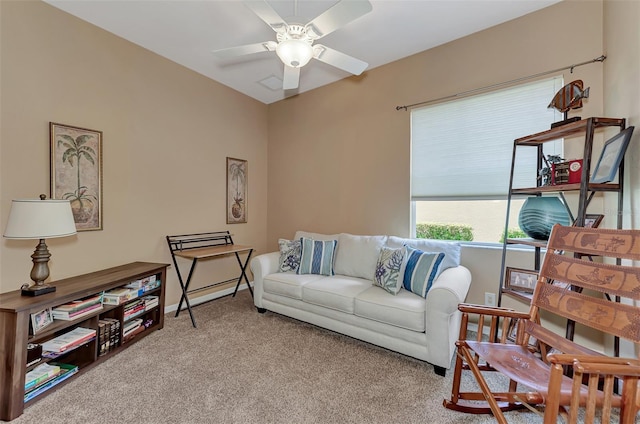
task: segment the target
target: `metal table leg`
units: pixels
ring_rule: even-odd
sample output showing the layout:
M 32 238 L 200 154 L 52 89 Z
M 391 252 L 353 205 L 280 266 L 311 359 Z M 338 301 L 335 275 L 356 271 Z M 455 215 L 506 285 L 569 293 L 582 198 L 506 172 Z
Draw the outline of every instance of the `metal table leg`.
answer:
M 236 287 L 233 296 L 234 298 L 244 277 L 244 279 L 253 299 L 253 291 L 248 280 L 246 273 L 246 269 L 253 251 L 253 249 L 248 251 L 248 255 L 243 266 L 238 252 L 235 253 L 236 258 L 241 269 L 241 273 L 238 279 Z
M 195 320 L 190 303 L 188 297 L 188 288 L 193 274 L 197 263 L 197 258 L 194 258 L 187 278 L 186 284 L 184 284 L 179 269 L 176 264 L 176 271 L 178 278 L 182 291 L 182 295 L 177 308 L 176 312 L 175 317 L 178 317 L 182 307 L 183 299 L 186 305 L 194 328 L 198 328 L 197 327 Z

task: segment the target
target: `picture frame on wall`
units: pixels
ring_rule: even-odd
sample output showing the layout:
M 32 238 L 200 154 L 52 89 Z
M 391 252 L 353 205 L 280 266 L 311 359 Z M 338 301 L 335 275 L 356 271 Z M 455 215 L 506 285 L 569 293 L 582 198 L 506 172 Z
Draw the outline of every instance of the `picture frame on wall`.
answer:
M 538 271 L 518 268 L 506 267 L 505 289 L 508 290 L 519 291 L 527 293 L 533 293 L 538 277 Z
M 32 334 L 37 334 L 41 331 L 48 326 L 53 323 L 52 308 L 47 308 L 35 313 L 30 314 L 30 317 Z
M 616 178 L 620 165 L 623 159 L 635 127 L 631 126 L 617 134 L 605 142 L 603 149 L 590 179 L 590 183 L 606 183 L 612 181 Z
M 102 230 L 103 226 L 102 169 L 102 131 L 83 128 L 62 124 L 50 122 L 50 198 L 55 199 L 62 199 L 70 201 L 77 231 L 85 231 Z
M 246 223 L 247 219 L 248 176 L 248 164 L 247 160 L 228 157 L 226 159 L 226 190 L 227 224 Z

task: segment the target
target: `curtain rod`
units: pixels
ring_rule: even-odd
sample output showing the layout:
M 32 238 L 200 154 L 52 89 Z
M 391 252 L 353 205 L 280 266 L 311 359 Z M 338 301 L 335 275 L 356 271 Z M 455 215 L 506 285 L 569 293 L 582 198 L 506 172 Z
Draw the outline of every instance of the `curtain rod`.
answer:
M 486 91 L 503 86 L 508 85 L 527 80 L 569 69 L 571 73 L 573 73 L 573 69 L 577 67 L 597 62 L 603 62 L 606 58 L 605 54 L 591 60 L 540 73 L 519 78 L 512 80 L 491 85 L 451 95 L 403 106 L 395 106 L 397 111 L 403 110 L 406 111 L 410 108 L 453 98 L 466 96 L 473 93 Z

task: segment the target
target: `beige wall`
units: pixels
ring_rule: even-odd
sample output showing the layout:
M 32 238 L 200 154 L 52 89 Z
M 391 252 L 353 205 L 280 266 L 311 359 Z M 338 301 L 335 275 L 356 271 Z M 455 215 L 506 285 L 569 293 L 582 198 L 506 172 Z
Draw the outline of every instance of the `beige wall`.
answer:
M 602 1 L 575 2 L 558 4 L 521 18 L 367 72 L 360 77 L 354 77 L 269 106 L 269 187 L 268 246 L 275 250 L 278 237 L 292 237 L 296 229 L 329 233 L 348 232 L 359 234 L 391 234 L 406 236 L 410 234 L 409 174 L 410 170 L 410 112 L 396 111 L 396 106 L 438 98 L 535 74 L 590 60 L 603 54 L 602 17 Z M 469 301 L 483 302 L 485 291 L 496 292 L 499 285 L 500 249 L 464 248 L 462 261 L 472 270 L 474 280 Z M 603 112 L 603 65 L 599 63 L 576 68 L 573 73 L 564 72 L 565 82 L 582 78 L 591 89 L 591 96 L 579 114 L 583 116 L 600 116 Z M 528 257 L 520 260 L 532 267 L 532 259 Z
M 615 116 L 627 117 L 627 125 L 636 126 L 625 160 L 625 186 L 623 216 L 623 228 L 640 228 L 640 150 L 640 80 L 640 14 L 640 2 L 633 0 L 607 0 L 604 4 L 604 34 L 605 46 L 608 58 L 605 63 L 604 88 L 606 93 L 604 106 L 606 115 Z M 621 356 L 632 356 L 639 354 L 630 343 L 621 342 Z M 605 204 L 606 211 L 617 211 L 617 196 L 608 195 Z M 615 220 L 611 220 L 611 226 L 615 226 Z
M 266 246 L 267 174 L 267 106 L 41 2 L 4 1 L 0 3 L 1 37 L 0 225 L 4 231 L 12 199 L 49 194 L 49 121 L 103 131 L 103 171 L 104 227 L 102 231 L 84 232 L 69 238 L 46 240 L 53 255 L 50 263 L 52 280 L 138 260 L 170 263 L 164 235 L 230 229 L 237 243 L 251 244 L 263 252 Z M 248 224 L 227 225 L 225 211 L 225 160 L 226 156 L 247 159 L 249 164 Z M 0 292 L 12 291 L 29 280 L 32 253 L 37 241 L 2 240 L 0 244 Z M 234 257 L 200 264 L 194 285 L 226 279 L 238 270 Z M 170 268 L 167 304 L 177 303 L 179 291 L 175 271 Z
M 640 116 L 638 9 L 637 1 L 566 1 L 510 22 L 267 107 L 244 96 L 40 2 L 0 2 L 0 101 L 0 225 L 4 230 L 11 199 L 49 193 L 48 121 L 60 122 L 104 131 L 104 230 L 48 242 L 52 251 L 52 279 L 56 279 L 135 260 L 170 262 L 164 240 L 166 234 L 230 228 L 238 242 L 254 244 L 261 252 L 275 249 L 278 237 L 291 237 L 297 229 L 331 233 L 343 231 L 361 234 L 409 235 L 409 114 L 394 107 L 445 96 L 589 60 L 606 52 L 608 61 L 564 72 L 565 81 L 582 78 L 592 91 L 580 116 L 626 116 L 632 126 Z M 224 157 L 248 158 L 250 173 L 249 224 L 226 226 L 224 215 Z M 468 300 L 482 303 L 484 291 L 497 291 L 500 263 L 500 249 L 464 248 L 462 262 L 472 270 L 474 281 Z M 2 240 L 0 247 L 0 292 L 16 289 L 28 279 L 34 242 Z M 627 166 L 626 223 L 638 229 L 637 199 L 640 176 L 637 166 Z M 175 271 L 169 270 L 170 303 L 178 301 Z M 630 148 L 630 163 L 638 164 L 638 132 Z M 199 270 L 206 280 L 218 270 L 218 264 L 207 264 Z M 518 266 L 531 266 L 529 254 L 514 259 Z M 611 199 L 606 205 L 598 204 L 608 213 Z

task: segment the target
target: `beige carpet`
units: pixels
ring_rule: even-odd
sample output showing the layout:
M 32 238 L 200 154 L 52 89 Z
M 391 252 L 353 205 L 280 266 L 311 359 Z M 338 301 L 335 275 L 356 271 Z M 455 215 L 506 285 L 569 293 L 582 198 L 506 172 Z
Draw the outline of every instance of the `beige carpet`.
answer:
M 393 352 L 269 312 L 257 314 L 248 292 L 244 291 L 235 298 L 227 297 L 194 308 L 199 328 L 193 329 L 187 313 L 181 313 L 179 319 L 167 314 L 164 329 L 149 336 L 30 406 L 14 423 L 193 423 L 495 423 L 491 416 L 468 415 L 444 409 L 441 401 L 450 394 L 451 370 L 445 378 L 435 375 L 431 365 Z M 507 415 L 510 423 L 538 423 L 542 420 L 531 412 L 512 412 Z

